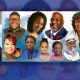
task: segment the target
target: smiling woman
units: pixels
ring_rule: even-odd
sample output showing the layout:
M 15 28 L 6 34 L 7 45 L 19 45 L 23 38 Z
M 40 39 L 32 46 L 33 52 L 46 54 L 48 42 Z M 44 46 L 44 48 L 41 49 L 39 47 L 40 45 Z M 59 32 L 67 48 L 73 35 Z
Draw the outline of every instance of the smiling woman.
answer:
M 16 43 L 17 41 L 15 35 L 8 34 L 5 36 L 4 43 L 4 52 L 2 54 L 2 61 L 8 61 L 6 60 L 11 61 L 15 61 L 19 58 L 21 54 L 21 50 L 16 48 Z

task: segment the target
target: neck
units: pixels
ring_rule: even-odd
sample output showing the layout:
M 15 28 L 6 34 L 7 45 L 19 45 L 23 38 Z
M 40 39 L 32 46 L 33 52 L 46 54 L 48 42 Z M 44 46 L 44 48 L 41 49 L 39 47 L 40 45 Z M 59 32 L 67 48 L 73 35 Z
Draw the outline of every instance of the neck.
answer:
M 14 33 L 19 30 L 20 27 L 19 27 L 15 29 L 14 29 L 10 27 L 10 28 Z
M 53 56 L 62 56 L 62 54 L 56 54 Z
M 29 53 L 32 53 L 34 51 L 32 50 L 28 50 Z

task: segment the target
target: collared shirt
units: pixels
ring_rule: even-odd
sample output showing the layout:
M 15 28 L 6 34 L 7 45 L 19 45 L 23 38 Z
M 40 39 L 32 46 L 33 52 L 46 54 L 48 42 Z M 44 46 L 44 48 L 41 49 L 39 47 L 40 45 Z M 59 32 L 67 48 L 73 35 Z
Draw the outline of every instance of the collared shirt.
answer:
M 65 49 L 64 55 L 67 59 L 71 61 L 75 61 L 80 59 L 79 53 L 76 51 L 72 52 L 67 49 L 66 51 Z M 74 52 L 75 52 L 75 53 L 74 54 Z
M 17 30 L 14 32 L 13 29 L 11 29 L 10 27 L 6 29 L 4 29 L 4 33 L 5 35 L 8 34 L 15 34 L 17 38 L 21 38 L 25 32 L 25 29 L 21 28 L 21 27 Z
M 51 29 L 51 34 L 53 34 L 55 36 L 63 27 L 57 31 L 53 33 Z

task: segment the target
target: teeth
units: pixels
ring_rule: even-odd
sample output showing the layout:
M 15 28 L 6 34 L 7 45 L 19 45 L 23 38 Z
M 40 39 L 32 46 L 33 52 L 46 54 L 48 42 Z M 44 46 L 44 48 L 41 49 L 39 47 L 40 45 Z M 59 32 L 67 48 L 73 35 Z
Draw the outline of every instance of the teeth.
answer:
M 12 51 L 12 49 L 10 48 L 7 50 Z

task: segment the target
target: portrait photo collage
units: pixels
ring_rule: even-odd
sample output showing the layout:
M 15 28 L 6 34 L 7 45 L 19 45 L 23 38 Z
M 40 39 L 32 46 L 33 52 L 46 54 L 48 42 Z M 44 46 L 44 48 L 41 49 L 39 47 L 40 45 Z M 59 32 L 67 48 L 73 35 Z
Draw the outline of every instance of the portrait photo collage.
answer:
M 1 62 L 80 62 L 80 12 L 78 11 L 1 11 L 0 14 L 1 21 L 0 22 L 0 42 Z

